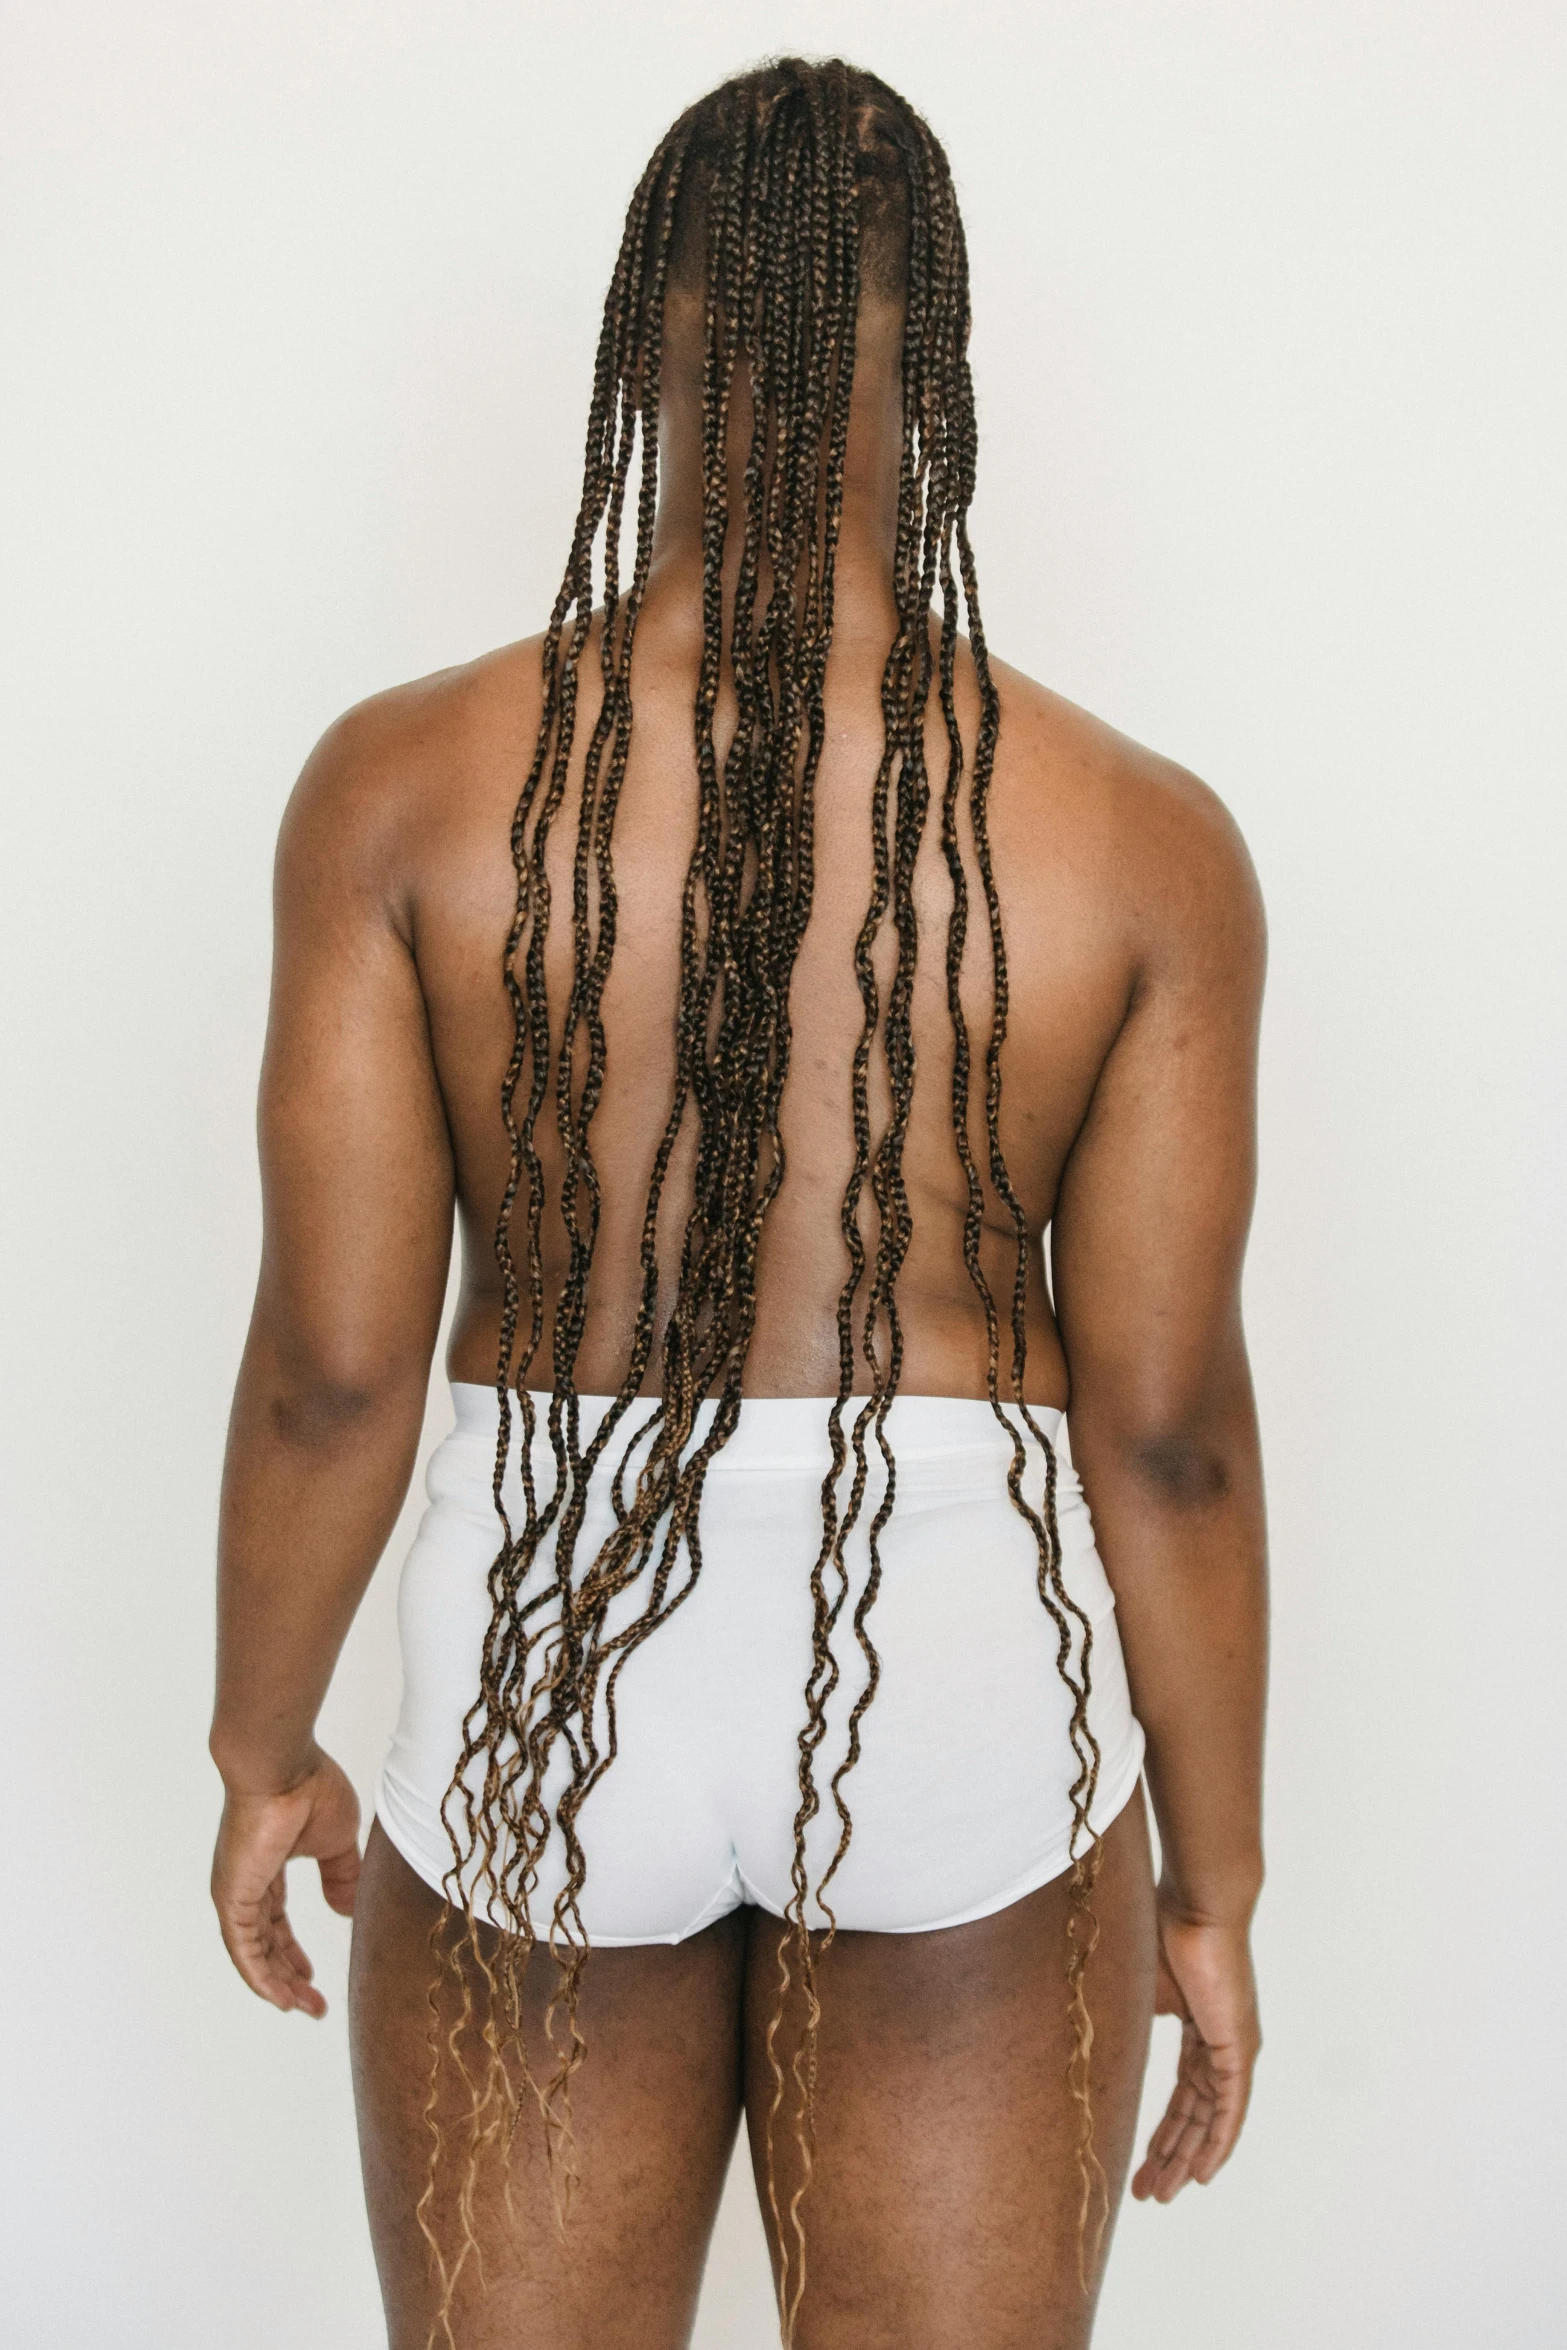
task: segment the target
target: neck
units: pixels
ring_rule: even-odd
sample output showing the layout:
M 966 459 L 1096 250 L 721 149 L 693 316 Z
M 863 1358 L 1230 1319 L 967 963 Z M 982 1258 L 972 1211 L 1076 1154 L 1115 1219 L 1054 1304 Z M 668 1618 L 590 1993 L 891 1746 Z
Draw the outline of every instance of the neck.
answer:
M 862 309 L 844 460 L 841 518 L 835 568 L 835 624 L 852 628 L 860 615 L 880 627 L 893 608 L 893 578 L 902 436 L 901 311 L 868 317 Z M 675 346 L 662 390 L 659 441 L 659 491 L 648 594 L 663 602 L 666 588 L 684 595 L 701 576 L 703 543 L 702 404 L 699 354 Z M 731 395 L 728 446 L 728 522 L 724 558 L 725 584 L 730 587 L 741 556 L 744 528 L 744 474 L 750 448 L 753 414 L 748 377 L 738 368 Z M 772 582 L 764 559 L 760 593 L 768 593 Z

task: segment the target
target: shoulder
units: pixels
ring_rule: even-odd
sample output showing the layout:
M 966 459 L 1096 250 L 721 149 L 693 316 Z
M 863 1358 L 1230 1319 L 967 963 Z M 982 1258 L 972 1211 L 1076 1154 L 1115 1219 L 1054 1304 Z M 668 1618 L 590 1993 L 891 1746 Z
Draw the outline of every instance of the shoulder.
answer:
M 377 693 L 347 710 L 328 727 L 309 755 L 286 805 L 278 837 L 278 888 L 303 887 L 328 879 L 395 905 L 405 891 L 430 829 L 466 796 L 464 786 L 503 767 L 514 775 L 516 753 L 531 746 L 539 715 L 540 638 L 502 647 L 477 659 Z
M 1219 794 L 1196 775 L 1018 671 L 993 660 L 992 667 L 1001 703 L 1006 792 L 1012 801 L 1012 822 L 1023 838 L 1066 854 L 1109 918 L 1126 935 L 1140 965 L 1217 950 L 1260 972 L 1265 950 L 1265 917 L 1257 876 L 1241 830 Z

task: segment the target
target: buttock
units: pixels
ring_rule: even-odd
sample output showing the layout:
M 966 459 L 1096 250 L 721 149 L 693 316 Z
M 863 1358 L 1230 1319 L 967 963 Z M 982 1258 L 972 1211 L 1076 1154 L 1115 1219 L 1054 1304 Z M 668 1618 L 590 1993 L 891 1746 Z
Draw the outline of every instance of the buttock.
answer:
M 1101 1834 L 1137 1787 L 1144 1741 L 1131 1706 L 1110 1592 L 1080 1483 L 1058 1453 L 1055 1502 L 1067 1611 L 1041 1600 L 1039 1543 L 1006 1489 L 1013 1442 L 984 1401 L 900 1396 L 885 1424 L 896 1463 L 896 1504 L 879 1538 L 880 1583 L 869 1607 L 870 1526 L 886 1475 L 872 1444 L 864 1505 L 826 1594 L 839 1600 L 814 1769 L 821 1807 L 805 1829 L 810 1924 L 828 1922 L 814 1894 L 845 1830 L 832 1790 L 858 1717 L 859 1758 L 837 1783 L 852 1832 L 826 1898 L 840 1928 L 921 1932 L 983 1916 L 1060 1874 L 1073 1860 L 1074 1694 L 1057 1663 L 1064 1630 L 1067 1674 L 1088 1692 L 1085 1719 L 1098 1753 L 1090 1824 Z M 671 1583 L 679 1604 L 626 1658 L 616 1682 L 616 1757 L 584 1801 L 576 1824 L 587 1866 L 578 1906 L 589 1940 L 604 1944 L 679 1941 L 746 1901 L 782 1915 L 790 1899 L 806 1688 L 815 1657 L 811 1571 L 820 1547 L 829 1404 L 823 1399 L 747 1399 L 738 1430 L 711 1465 L 700 1506 L 700 1572 L 682 1545 Z M 492 1498 L 498 1407 L 490 1389 L 454 1386 L 457 1425 L 428 1466 L 429 1505 L 403 1570 L 398 1601 L 405 1693 L 376 1796 L 385 1831 L 421 1877 L 438 1888 L 464 1859 L 462 1791 L 452 1792 L 464 1721 L 478 1693 L 499 1529 Z M 608 1474 L 623 1440 L 619 1429 L 591 1487 L 576 1553 L 578 1578 L 615 1522 Z M 565 1874 L 558 1824 L 543 1852 L 530 1914 L 543 1931 Z M 1023 1500 L 1043 1510 L 1046 1448 L 1026 1437 Z M 552 1490 L 555 1458 L 541 1424 L 531 1455 L 539 1494 Z M 645 1588 L 613 1601 L 606 1629 L 612 1636 L 646 1605 Z M 567 1753 L 558 1746 L 542 1791 L 552 1807 L 570 1780 Z M 516 1524 L 523 1508 L 515 1437 L 504 1493 Z M 540 1590 L 554 1573 L 548 1538 L 529 1573 Z M 583 1398 L 583 1441 L 605 1406 Z M 1036 1409 L 1034 1420 L 1053 1440 L 1060 1415 Z

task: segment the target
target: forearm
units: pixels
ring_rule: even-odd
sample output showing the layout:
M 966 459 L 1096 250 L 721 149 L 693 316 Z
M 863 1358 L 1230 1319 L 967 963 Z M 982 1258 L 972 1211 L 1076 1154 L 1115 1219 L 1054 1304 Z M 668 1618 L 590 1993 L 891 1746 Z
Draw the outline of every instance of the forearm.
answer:
M 331 1379 L 294 1360 L 264 1323 L 252 1330 L 237 1385 L 224 1470 L 219 1537 L 217 1694 L 211 1738 L 213 1756 L 231 1788 L 261 1793 L 289 1785 L 311 1766 L 316 1718 L 353 1616 L 397 1519 L 411 1477 L 423 1421 L 428 1371 L 417 1365 L 362 1381 Z
M 1153 1442 L 1113 1428 L 1089 1409 L 1072 1412 L 1072 1442 L 1113 1590 L 1133 1704 L 1147 1737 L 1146 1771 L 1163 1853 L 1163 1891 L 1171 1906 L 1195 1921 L 1236 1924 L 1250 1917 L 1262 1880 L 1261 1787 L 1266 1675 L 1267 1596 L 1261 1471 L 1249 1398 L 1227 1426 Z

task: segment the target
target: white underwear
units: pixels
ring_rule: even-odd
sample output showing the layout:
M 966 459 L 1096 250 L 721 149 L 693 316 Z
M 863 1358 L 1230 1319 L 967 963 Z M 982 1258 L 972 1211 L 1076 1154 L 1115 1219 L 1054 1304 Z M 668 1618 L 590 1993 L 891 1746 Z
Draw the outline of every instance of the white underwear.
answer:
M 886 1423 L 897 1466 L 895 1510 L 880 1537 L 882 1583 L 866 1625 L 881 1661 L 879 1688 L 861 1723 L 862 1758 L 843 1783 L 854 1835 L 827 1896 L 840 1928 L 913 1933 L 966 1923 L 1007 1906 L 1071 1865 L 1072 1699 L 1057 1669 L 1058 1633 L 1038 1594 L 1038 1545 L 1005 1489 L 1013 1447 L 986 1401 L 899 1395 Z M 687 1598 L 629 1656 L 617 1684 L 619 1755 L 584 1803 L 577 1823 L 588 1866 L 579 1911 L 590 1942 L 607 1946 L 682 1941 L 746 1902 L 783 1916 L 789 1897 L 812 1624 L 810 1573 L 820 1542 L 829 1399 L 751 1398 L 708 1473 L 700 1510 L 702 1569 Z M 378 1784 L 376 1808 L 388 1837 L 420 1876 L 438 1890 L 455 1860 L 441 1812 L 479 1685 L 481 1649 L 492 1611 L 486 1579 L 501 1542 L 491 1492 L 499 1407 L 488 1386 L 453 1384 L 457 1424 L 428 1465 L 429 1506 L 403 1570 L 398 1608 L 405 1681 L 400 1717 Z M 1129 1695 L 1111 1595 L 1080 1484 L 1063 1459 L 1055 1497 L 1066 1588 L 1093 1626 L 1089 1721 L 1100 1755 L 1092 1825 L 1103 1833 L 1137 1788 L 1145 1743 Z M 869 1565 L 867 1529 L 885 1482 L 874 1440 L 865 1505 L 844 1553 L 851 1583 L 832 1640 L 840 1671 L 815 1769 L 823 1806 L 807 1834 L 812 1926 L 826 1924 L 813 1895 L 841 1827 L 828 1790 L 867 1671 L 851 1622 Z M 609 1471 L 622 1448 L 620 1429 L 594 1474 L 576 1556 L 580 1574 L 613 1524 Z M 563 1878 L 560 1829 L 552 1827 L 531 1912 L 542 1934 Z M 540 1396 L 534 1472 L 541 1501 L 553 1490 L 555 1469 Z M 1030 1439 L 1024 1497 L 1041 1507 L 1045 1456 Z M 515 1419 L 506 1497 L 515 1527 L 523 1517 Z M 645 1588 L 612 1603 L 611 1633 L 646 1605 Z M 583 1445 L 606 1408 L 606 1398 L 582 1398 Z M 544 1796 L 553 1805 L 568 1778 L 560 1748 Z M 542 1587 L 551 1577 L 548 1537 L 529 1574 Z M 1061 1414 L 1040 1406 L 1032 1415 L 1053 1442 Z M 654 1407 L 639 1403 L 621 1425 L 630 1436 Z M 1071 1618 L 1073 1673 L 1080 1673 L 1082 1630 Z

